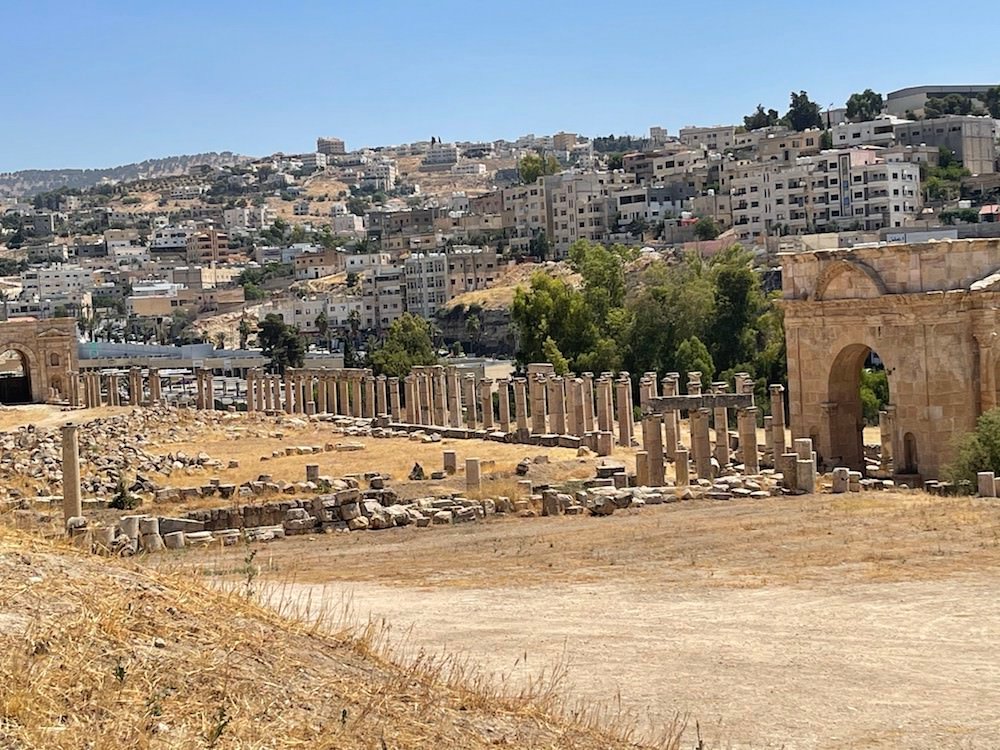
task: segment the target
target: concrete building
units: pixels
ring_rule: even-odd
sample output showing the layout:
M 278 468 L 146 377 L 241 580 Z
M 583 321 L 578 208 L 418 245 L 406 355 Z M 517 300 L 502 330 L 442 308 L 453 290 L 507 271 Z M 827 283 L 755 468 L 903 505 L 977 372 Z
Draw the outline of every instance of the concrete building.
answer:
M 612 229 L 615 212 L 615 202 L 612 197 L 612 191 L 632 183 L 626 172 L 588 172 L 582 173 L 570 171 L 538 178 L 544 184 L 546 235 L 551 241 L 555 258 L 565 257 L 570 245 L 580 239 L 600 242 L 605 240 Z
M 818 154 L 822 146 L 822 131 L 816 128 L 800 132 L 786 130 L 769 133 L 757 141 L 756 147 L 757 159 L 761 161 L 779 161 L 789 163 L 795 161 L 798 157 Z
M 74 265 L 55 264 L 51 266 L 27 269 L 21 273 L 22 292 L 20 296 L 24 299 L 47 300 L 57 300 L 79 305 L 83 301 L 84 295 L 89 294 L 94 287 L 93 275 L 90 270 Z
M 995 173 L 997 156 L 997 121 L 989 117 L 950 115 L 944 117 L 900 124 L 893 127 L 897 143 L 906 146 L 924 145 L 949 148 L 962 162 L 963 166 L 974 175 Z
M 319 137 L 317 140 L 317 152 L 330 156 L 338 156 L 346 153 L 344 140 L 334 137 Z
M 297 158 L 301 162 L 302 168 L 309 171 L 313 171 L 325 169 L 328 165 L 327 154 L 318 151 L 299 155 Z
M 736 126 L 732 125 L 722 125 L 709 127 L 696 127 L 692 126 L 679 129 L 679 141 L 686 146 L 694 148 L 705 148 L 711 151 L 719 152 L 734 148 L 735 144 Z
M 894 145 L 896 140 L 895 129 L 896 125 L 904 125 L 912 122 L 890 115 L 884 115 L 873 120 L 858 122 L 841 122 L 830 129 L 833 148 L 849 148 L 864 145 L 871 145 L 885 147 Z
M 419 167 L 420 171 L 448 171 L 459 161 L 459 151 L 456 145 L 452 143 L 435 143 L 425 154 Z
M 300 252 L 293 258 L 294 274 L 296 280 L 316 279 L 342 272 L 345 267 L 345 254 L 336 248 L 327 248 L 311 247 L 308 249 Z
M 390 159 L 380 158 L 369 162 L 362 173 L 360 183 L 362 187 L 379 191 L 391 191 L 397 186 L 398 172 L 396 161 Z
M 185 254 L 189 238 L 194 234 L 195 230 L 193 226 L 187 226 L 175 227 L 169 226 L 155 231 L 151 239 L 150 250 L 153 255 L 162 254 Z
M 568 152 L 578 143 L 578 135 L 574 133 L 560 132 L 552 136 L 552 143 L 554 150 Z
M 362 283 L 362 297 L 363 307 L 361 312 L 364 329 L 384 330 L 405 312 L 405 281 L 403 268 L 396 266 L 374 268 L 365 274 Z
M 778 161 L 745 164 L 735 167 L 737 174 L 730 179 L 734 230 L 741 241 L 782 234 L 801 234 L 851 228 L 873 231 L 887 227 L 902 227 L 919 213 L 921 206 L 919 165 L 902 162 L 888 162 L 882 149 L 869 147 L 825 152 L 817 156 L 800 158 L 790 165 Z
M 663 186 L 642 185 L 622 187 L 613 194 L 619 227 L 634 223 L 654 224 L 665 219 L 678 217 L 683 209 L 683 202 L 673 200 L 674 191 Z
M 463 293 L 489 288 L 495 283 L 500 271 L 497 254 L 494 249 L 469 246 L 455 246 L 447 255 L 448 299 Z
M 213 227 L 209 227 L 194 232 L 188 237 L 186 245 L 186 257 L 189 263 L 206 264 L 224 262 L 228 260 L 230 255 L 228 234 L 220 231 Z
M 440 306 L 445 304 L 450 298 L 448 282 L 448 256 L 442 253 L 416 253 L 411 255 L 404 261 L 403 268 L 406 292 L 406 311 L 430 320 Z

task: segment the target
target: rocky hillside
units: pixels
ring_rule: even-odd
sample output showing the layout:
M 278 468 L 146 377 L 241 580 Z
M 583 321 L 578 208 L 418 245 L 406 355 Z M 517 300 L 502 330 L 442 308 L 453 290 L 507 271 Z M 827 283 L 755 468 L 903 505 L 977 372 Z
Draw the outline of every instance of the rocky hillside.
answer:
M 0 174 L 0 196 L 15 197 L 26 197 L 63 187 L 82 189 L 90 188 L 104 182 L 116 182 L 163 177 L 185 174 L 192 167 L 203 165 L 219 167 L 232 165 L 248 159 L 232 152 L 210 152 L 201 154 L 174 156 L 149 160 L 110 168 L 94 169 L 26 170 Z

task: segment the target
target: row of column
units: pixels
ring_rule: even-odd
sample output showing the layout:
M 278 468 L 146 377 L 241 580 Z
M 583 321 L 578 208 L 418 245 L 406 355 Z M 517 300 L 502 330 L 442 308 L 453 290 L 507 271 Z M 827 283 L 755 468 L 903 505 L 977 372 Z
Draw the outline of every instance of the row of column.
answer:
M 254 369 L 247 374 L 247 411 L 281 411 L 298 414 L 329 414 L 361 418 L 371 418 L 390 415 L 392 402 L 399 408 L 398 379 L 372 375 L 370 370 L 345 369 L 335 370 L 307 370 L 287 369 L 283 375 L 270 374 Z
M 85 408 L 94 408 L 106 405 L 111 406 L 157 404 L 162 402 L 162 390 L 160 374 L 156 369 L 150 370 L 144 378 L 142 368 L 135 367 L 129 369 L 127 373 L 88 371 L 80 373 L 78 384 L 79 401 Z M 199 377 L 198 382 L 200 399 L 204 381 Z M 126 386 L 123 393 L 123 379 Z

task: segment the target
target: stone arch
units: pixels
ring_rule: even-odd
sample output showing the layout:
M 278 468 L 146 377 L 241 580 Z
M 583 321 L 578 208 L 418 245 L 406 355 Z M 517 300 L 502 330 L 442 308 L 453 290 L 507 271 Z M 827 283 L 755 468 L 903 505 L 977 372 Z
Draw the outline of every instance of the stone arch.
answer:
M 17 355 L 20 373 L 15 372 L 9 375 L 7 371 L 0 372 L 0 403 L 7 404 L 31 403 L 33 396 L 33 385 L 36 389 L 38 386 L 32 382 L 32 356 L 25 348 L 15 345 L 0 346 L 0 359 L 5 359 L 8 352 Z
M 816 301 L 839 299 L 869 299 L 887 294 L 887 288 L 878 273 L 865 264 L 846 260 L 837 260 L 826 266 L 817 278 L 814 295 Z
M 819 450 L 823 460 L 831 465 L 844 466 L 859 470 L 864 470 L 863 428 L 864 424 L 860 392 L 861 371 L 869 355 L 875 352 L 882 361 L 888 377 L 890 398 L 894 392 L 894 371 L 876 341 L 868 343 L 853 342 L 832 349 L 836 354 L 830 364 L 826 379 L 825 423 L 819 431 L 824 438 L 819 442 Z

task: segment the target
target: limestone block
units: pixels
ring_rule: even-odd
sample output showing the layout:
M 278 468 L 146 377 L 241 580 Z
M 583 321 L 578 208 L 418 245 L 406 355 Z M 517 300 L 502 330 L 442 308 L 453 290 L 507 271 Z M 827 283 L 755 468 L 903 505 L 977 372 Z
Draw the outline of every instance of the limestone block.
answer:
M 994 472 L 980 472 L 977 474 L 978 486 L 978 494 L 982 497 L 996 497 L 996 480 Z

